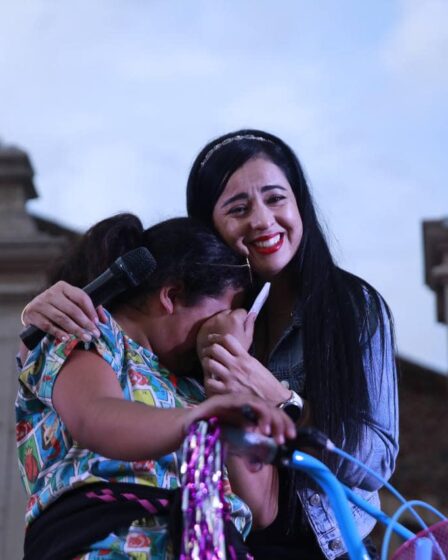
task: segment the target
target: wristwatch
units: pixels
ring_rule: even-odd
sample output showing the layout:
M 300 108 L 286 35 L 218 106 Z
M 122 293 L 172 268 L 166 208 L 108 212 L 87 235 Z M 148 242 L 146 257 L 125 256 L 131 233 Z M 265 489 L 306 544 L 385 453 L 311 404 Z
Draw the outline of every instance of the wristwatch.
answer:
M 295 422 L 299 420 L 302 414 L 304 406 L 304 400 L 295 391 L 291 390 L 291 394 L 289 398 L 276 406 L 281 409 Z

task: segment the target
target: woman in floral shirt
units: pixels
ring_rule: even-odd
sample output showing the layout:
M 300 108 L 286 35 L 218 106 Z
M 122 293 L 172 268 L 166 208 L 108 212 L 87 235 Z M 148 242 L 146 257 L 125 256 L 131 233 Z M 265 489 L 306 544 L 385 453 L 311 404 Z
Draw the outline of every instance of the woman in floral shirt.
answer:
M 177 452 L 191 423 L 199 419 L 217 416 L 220 421 L 243 425 L 242 404 L 248 404 L 257 412 L 259 426 L 269 431 L 280 441 L 294 435 L 294 427 L 283 413 L 256 398 L 247 395 L 218 396 L 204 401 L 201 385 L 191 375 L 196 364 L 195 345 L 197 332 L 205 320 L 214 314 L 241 304 L 247 273 L 237 256 L 210 232 L 187 218 L 169 220 L 144 231 L 139 220 L 131 215 L 120 215 L 95 225 L 83 238 L 80 245 L 63 269 L 62 276 L 73 282 L 73 271 L 82 271 L 81 285 L 94 277 L 122 254 L 138 246 L 147 246 L 157 261 L 157 269 L 140 287 L 131 290 L 109 302 L 105 323 L 97 325 L 101 333 L 87 347 L 73 336 L 62 341 L 48 336 L 28 357 L 20 374 L 20 387 L 16 403 L 19 470 L 29 497 L 26 515 L 25 559 L 100 558 L 165 559 L 174 557 L 173 542 L 168 536 L 173 490 L 179 487 L 179 460 Z M 252 515 L 247 505 L 229 491 L 227 496 L 233 523 L 241 534 L 248 534 Z

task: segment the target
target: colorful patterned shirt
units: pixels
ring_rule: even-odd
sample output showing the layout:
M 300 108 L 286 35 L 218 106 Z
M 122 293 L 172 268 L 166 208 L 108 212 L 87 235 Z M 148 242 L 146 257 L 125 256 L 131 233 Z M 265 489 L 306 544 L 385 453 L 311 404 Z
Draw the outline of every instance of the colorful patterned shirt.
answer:
M 47 336 L 40 345 L 30 353 L 19 376 L 20 385 L 16 403 L 16 429 L 20 475 L 29 497 L 26 514 L 26 524 L 31 523 L 50 504 L 65 492 L 85 484 L 97 482 L 127 482 L 170 489 L 179 488 L 178 452 L 174 452 L 158 459 L 134 462 L 113 460 L 81 447 L 74 440 L 54 408 L 52 397 L 55 379 L 70 354 L 80 343 L 74 336 L 64 343 Z M 192 406 L 204 400 L 203 387 L 192 378 L 173 375 L 160 364 L 158 357 L 128 337 L 109 314 L 107 323 L 99 325 L 101 337 L 91 343 L 98 354 L 111 366 L 117 377 L 126 400 L 139 402 L 160 408 L 168 408 Z M 229 491 L 227 498 L 231 507 L 232 517 L 237 527 L 245 536 L 250 529 L 251 515 L 248 506 Z

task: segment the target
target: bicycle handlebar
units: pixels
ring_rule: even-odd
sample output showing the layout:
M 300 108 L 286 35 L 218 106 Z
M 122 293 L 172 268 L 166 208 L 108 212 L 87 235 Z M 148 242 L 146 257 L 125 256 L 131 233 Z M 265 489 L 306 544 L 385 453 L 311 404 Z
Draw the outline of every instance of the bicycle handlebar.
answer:
M 294 448 L 298 445 L 309 447 L 330 448 L 331 441 L 317 429 L 307 428 L 299 430 L 297 437 L 292 444 L 278 446 L 273 439 L 254 432 L 247 432 L 241 429 L 228 426 L 222 428 L 222 438 L 228 445 L 231 452 L 247 457 L 253 462 L 268 464 L 280 464 L 303 472 L 314 479 L 322 488 L 327 495 L 335 515 L 350 558 L 354 560 L 368 560 L 369 556 L 360 536 L 348 504 L 351 501 L 386 526 L 392 525 L 392 521 L 385 513 L 371 505 L 342 484 L 329 469 L 326 465 L 317 459 Z M 414 534 L 399 523 L 393 522 L 393 530 L 406 540 L 414 538 Z

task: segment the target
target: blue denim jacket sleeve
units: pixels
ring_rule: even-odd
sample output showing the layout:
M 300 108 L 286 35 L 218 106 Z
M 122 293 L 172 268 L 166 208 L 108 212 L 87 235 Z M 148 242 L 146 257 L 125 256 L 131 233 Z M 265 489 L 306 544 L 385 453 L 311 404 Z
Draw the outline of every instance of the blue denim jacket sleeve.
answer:
M 360 460 L 385 479 L 389 478 L 394 470 L 398 449 L 398 406 L 396 361 L 390 322 L 384 304 L 382 303 L 381 313 L 369 343 L 365 342 L 363 358 L 371 404 L 370 410 L 365 413 L 363 421 L 364 427 L 364 436 L 361 444 L 354 454 Z M 377 490 L 383 484 L 361 468 L 345 460 L 338 469 L 337 475 L 340 480 L 349 486 L 371 491 Z M 383 326 L 383 338 L 381 334 L 380 321 Z

